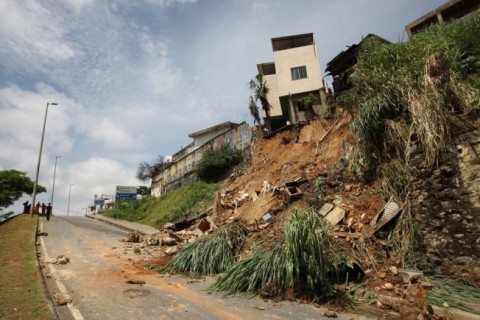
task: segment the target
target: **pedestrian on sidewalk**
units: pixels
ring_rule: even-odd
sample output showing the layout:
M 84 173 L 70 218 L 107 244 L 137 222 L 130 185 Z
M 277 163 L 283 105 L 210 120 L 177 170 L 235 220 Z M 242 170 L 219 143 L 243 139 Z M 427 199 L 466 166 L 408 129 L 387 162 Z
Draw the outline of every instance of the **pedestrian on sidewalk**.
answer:
M 41 215 L 44 216 L 45 216 L 47 207 L 44 202 L 43 204 L 42 202 L 41 209 Z
M 48 222 L 50 219 L 50 218 L 52 211 L 52 207 L 51 203 L 48 203 L 47 207 L 46 208 L 46 216 Z

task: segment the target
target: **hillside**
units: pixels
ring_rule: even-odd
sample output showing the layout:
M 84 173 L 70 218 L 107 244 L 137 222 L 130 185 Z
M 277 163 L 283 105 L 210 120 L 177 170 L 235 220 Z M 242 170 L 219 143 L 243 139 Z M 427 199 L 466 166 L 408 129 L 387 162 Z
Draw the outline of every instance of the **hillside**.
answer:
M 480 180 L 480 116 L 480 50 L 478 43 L 480 15 L 443 26 L 433 26 L 404 43 L 378 46 L 367 41 L 359 54 L 351 89 L 341 94 L 331 116 L 287 127 L 252 142 L 246 162 L 221 183 L 212 208 L 196 213 L 198 218 L 166 225 L 162 231 L 167 246 L 154 263 L 160 272 L 183 272 L 196 274 L 219 274 L 212 288 L 230 293 L 251 292 L 270 298 L 342 301 L 341 296 L 350 301 L 372 303 L 405 319 L 434 318 L 430 305 L 453 307 L 480 315 L 478 305 L 480 282 L 480 199 L 478 195 Z

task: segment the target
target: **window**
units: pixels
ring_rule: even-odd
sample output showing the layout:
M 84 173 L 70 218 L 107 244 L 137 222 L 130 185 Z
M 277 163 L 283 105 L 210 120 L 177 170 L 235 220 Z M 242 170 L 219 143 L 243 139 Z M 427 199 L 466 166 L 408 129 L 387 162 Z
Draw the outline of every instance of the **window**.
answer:
M 291 68 L 291 72 L 292 80 L 307 78 L 307 74 L 306 67 L 304 66 L 299 67 Z

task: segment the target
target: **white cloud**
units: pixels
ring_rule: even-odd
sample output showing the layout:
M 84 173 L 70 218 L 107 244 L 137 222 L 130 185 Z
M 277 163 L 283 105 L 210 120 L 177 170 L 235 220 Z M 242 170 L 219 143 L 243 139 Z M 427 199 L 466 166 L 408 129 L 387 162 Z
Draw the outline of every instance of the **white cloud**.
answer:
M 172 6 L 178 4 L 184 5 L 185 4 L 191 4 L 197 2 L 197 0 L 144 0 L 146 3 L 159 6 L 162 7 Z
M 0 51 L 18 64 L 23 65 L 24 68 L 31 67 L 37 69 L 47 63 L 60 61 L 70 59 L 75 55 L 75 51 L 70 44 L 63 39 L 66 31 L 63 27 L 63 22 L 50 11 L 42 6 L 41 2 L 32 0 L 26 1 L 4 0 L 0 2 L 0 43 L 1 41 Z

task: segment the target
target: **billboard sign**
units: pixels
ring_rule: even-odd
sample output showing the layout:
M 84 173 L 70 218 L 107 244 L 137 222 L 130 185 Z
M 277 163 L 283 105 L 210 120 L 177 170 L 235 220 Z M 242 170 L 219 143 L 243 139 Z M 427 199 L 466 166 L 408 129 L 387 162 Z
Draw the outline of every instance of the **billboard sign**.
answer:
M 137 187 L 127 186 L 117 186 L 116 189 L 116 199 L 119 200 L 136 200 L 137 196 Z

